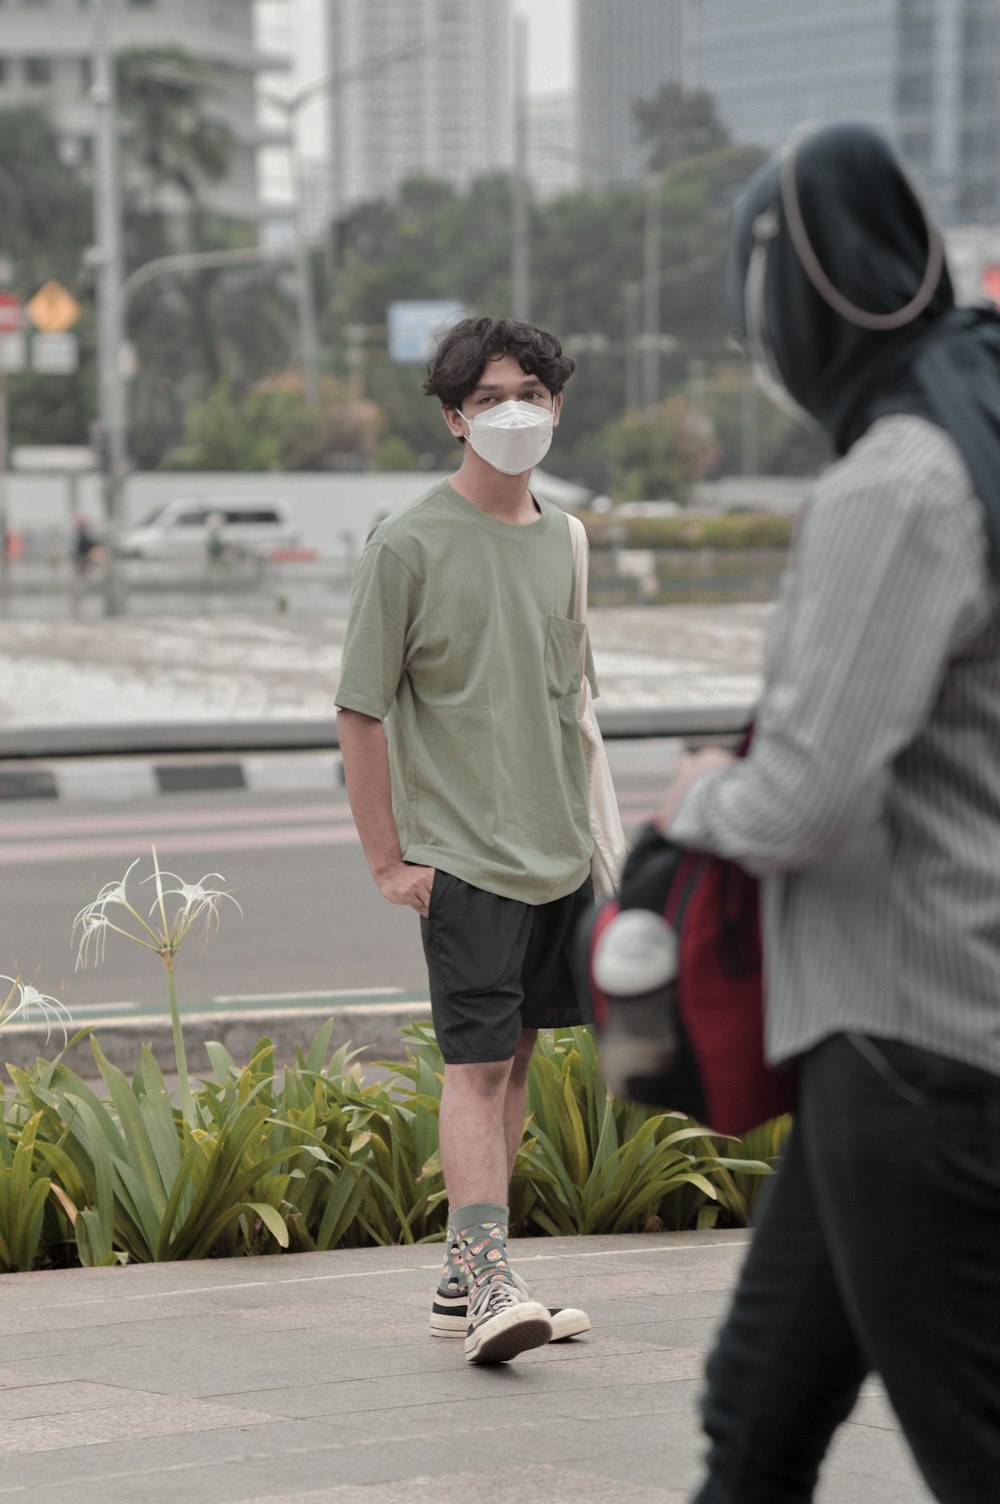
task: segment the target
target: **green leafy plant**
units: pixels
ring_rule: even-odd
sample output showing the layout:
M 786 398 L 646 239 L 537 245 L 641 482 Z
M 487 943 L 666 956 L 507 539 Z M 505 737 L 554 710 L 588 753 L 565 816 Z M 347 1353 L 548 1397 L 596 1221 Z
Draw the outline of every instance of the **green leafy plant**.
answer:
M 19 1128 L 0 1119 L 0 1272 L 28 1272 L 35 1266 L 41 1244 L 46 1203 L 52 1183 L 41 1171 L 35 1142 L 42 1115 L 37 1113 Z
M 129 1261 L 143 1262 L 195 1258 L 237 1250 L 231 1229 L 243 1227 L 242 1252 L 251 1240 L 249 1229 L 263 1226 L 279 1247 L 288 1247 L 288 1226 L 274 1199 L 257 1200 L 253 1191 L 272 1172 L 299 1152 L 298 1147 L 269 1143 L 270 1106 L 258 1100 L 248 1071 L 246 1089 L 236 1092 L 214 1124 L 193 1126 L 173 1108 L 159 1066 L 145 1045 L 132 1083 L 104 1057 L 96 1041 L 91 1041 L 95 1060 L 109 1095 L 105 1101 L 62 1062 L 42 1063 L 31 1073 L 8 1067 L 22 1100 L 32 1108 L 46 1139 L 38 1141 L 38 1152 L 52 1180 L 52 1189 L 73 1231 L 80 1261 L 87 1266 Z
M 771 1163 L 750 1153 L 729 1155 L 720 1146 L 732 1145 L 680 1114 L 656 1111 L 612 1098 L 600 1075 L 596 1042 L 589 1028 L 571 1028 L 540 1035 L 528 1077 L 526 1129 L 516 1160 L 510 1191 L 511 1233 L 569 1235 L 642 1230 L 649 1227 L 744 1225 L 749 1221 L 753 1193 L 747 1189 L 771 1172 Z M 424 1120 L 425 1144 L 435 1143 L 443 1065 L 430 1025 L 414 1024 L 401 1031 L 409 1046 L 409 1064 L 398 1068 L 428 1115 Z M 429 1156 L 424 1172 L 440 1174 L 439 1163 Z
M 174 1106 L 151 1050 L 144 1046 L 132 1081 L 106 1059 L 94 1039 L 90 1044 L 105 1096 L 92 1089 L 58 1057 L 26 1069 L 8 1066 L 15 1093 L 0 1098 L 0 1271 L 40 1267 L 74 1258 L 84 1265 L 312 1250 L 437 1240 L 445 1231 L 446 1197 L 437 1146 L 443 1064 L 430 1026 L 418 1022 L 402 1031 L 408 1058 L 386 1080 L 363 1084 L 355 1055 L 345 1046 L 329 1054 L 334 1021 L 328 1020 L 293 1064 L 279 1072 L 271 1039 L 261 1038 L 243 1067 L 218 1043 L 207 1046 L 213 1075 L 191 1091 L 191 1119 Z M 787 1120 L 764 1126 L 740 1144 L 720 1138 L 677 1114 L 653 1111 L 610 1098 L 599 1073 L 596 1044 L 586 1028 L 542 1035 L 529 1074 L 527 1123 L 511 1186 L 511 1229 L 516 1234 L 570 1234 L 743 1224 L 787 1130 Z
M 560 1030 L 537 1049 L 528 1085 L 528 1123 L 515 1168 L 511 1199 L 524 1221 L 547 1233 L 572 1234 L 636 1231 L 666 1224 L 675 1199 L 686 1194 L 689 1210 L 680 1225 L 713 1225 L 723 1214 L 736 1224 L 748 1221 L 748 1202 L 731 1176 L 734 1169 L 747 1176 L 766 1175 L 769 1167 L 763 1162 L 720 1155 L 717 1138 L 679 1113 L 655 1111 L 612 1098 L 600 1076 L 595 1038 L 588 1029 Z

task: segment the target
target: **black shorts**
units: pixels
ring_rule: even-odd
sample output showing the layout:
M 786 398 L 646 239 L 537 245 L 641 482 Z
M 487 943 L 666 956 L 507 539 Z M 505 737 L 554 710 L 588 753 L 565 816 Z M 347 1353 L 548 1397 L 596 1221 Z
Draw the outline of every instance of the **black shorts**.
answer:
M 571 965 L 572 943 L 577 924 L 594 896 L 589 876 L 576 892 L 543 905 L 533 905 L 481 890 L 448 873 L 435 870 L 428 917 L 420 922 L 429 975 L 433 1023 L 445 1063 L 459 1064 L 507 1060 L 513 1056 L 522 1030 L 580 1024 L 583 1020 Z

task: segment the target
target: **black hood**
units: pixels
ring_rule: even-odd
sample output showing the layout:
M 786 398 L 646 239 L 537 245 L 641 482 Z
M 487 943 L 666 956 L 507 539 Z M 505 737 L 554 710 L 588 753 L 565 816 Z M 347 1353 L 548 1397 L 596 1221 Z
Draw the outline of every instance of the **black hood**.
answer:
M 984 309 L 957 309 L 938 228 L 891 146 L 875 129 L 862 125 L 837 125 L 795 135 L 787 147 L 754 175 L 736 208 L 726 278 L 726 300 L 731 326 L 794 401 L 820 424 L 838 454 L 844 454 L 877 418 L 891 412 L 914 412 L 949 430 L 962 452 L 987 513 L 994 572 L 1000 580 L 1000 317 Z

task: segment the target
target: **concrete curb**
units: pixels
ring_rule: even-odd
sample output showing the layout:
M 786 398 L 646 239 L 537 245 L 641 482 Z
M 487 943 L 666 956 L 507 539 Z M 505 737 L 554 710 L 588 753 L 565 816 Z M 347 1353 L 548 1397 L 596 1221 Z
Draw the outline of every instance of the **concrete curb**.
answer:
M 162 794 L 243 789 L 267 794 L 308 790 L 328 791 L 342 783 L 342 760 L 337 752 L 277 751 L 252 753 L 239 758 L 208 754 L 197 757 L 178 755 L 166 759 L 135 756 L 71 757 L 44 763 L 14 762 L 0 763 L 0 801 L 24 799 L 88 799 L 100 802 L 153 797 Z
M 246 788 L 260 793 L 331 788 L 343 782 L 335 720 L 232 722 L 17 728 L 0 732 L 0 799 L 115 799 L 149 797 L 167 793 Z M 682 738 L 691 742 L 732 739 L 740 734 L 753 716 L 752 704 L 610 709 L 598 717 L 607 740 Z
M 256 1041 L 265 1034 L 274 1041 L 276 1061 L 282 1065 L 294 1063 L 296 1046 L 306 1049 L 319 1028 L 330 1016 L 335 1020 L 330 1049 L 346 1044 L 367 1051 L 373 1058 L 400 1059 L 399 1029 L 414 1019 L 431 1019 L 430 1002 L 414 1001 L 369 1006 L 355 1005 L 296 1008 L 290 1011 L 261 1009 L 183 1013 L 182 1018 L 189 1069 L 197 1076 L 211 1072 L 205 1046 L 207 1042 L 221 1042 L 238 1064 L 246 1064 Z M 142 1044 L 148 1044 L 164 1073 L 174 1073 L 174 1056 L 170 1020 L 165 1010 L 163 1016 L 122 1016 L 96 1022 L 91 1029 L 107 1059 L 130 1076 L 137 1065 Z M 62 1032 L 52 1031 L 46 1044 L 46 1028 L 34 1023 L 10 1024 L 0 1034 L 0 1062 L 28 1069 L 38 1056 L 51 1060 L 60 1051 Z M 96 1072 L 89 1041 L 84 1038 L 65 1054 L 69 1067 L 90 1080 Z

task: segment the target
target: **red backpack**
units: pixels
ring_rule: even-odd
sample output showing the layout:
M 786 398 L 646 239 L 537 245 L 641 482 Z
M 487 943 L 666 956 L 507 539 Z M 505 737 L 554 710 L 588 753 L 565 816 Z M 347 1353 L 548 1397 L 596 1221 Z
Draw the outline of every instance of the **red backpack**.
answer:
M 794 1071 L 766 1065 L 763 1050 L 764 999 L 757 882 L 734 863 L 674 846 L 651 823 L 642 829 L 625 865 L 619 896 L 596 906 L 581 928 L 583 987 L 602 1050 L 620 1062 L 612 1087 L 632 1100 L 684 1112 L 719 1133 L 734 1136 L 793 1108 L 795 1091 Z M 677 941 L 675 978 L 641 994 L 603 991 L 595 979 L 595 961 L 602 940 L 617 917 L 631 909 L 646 909 L 665 920 Z M 616 1046 L 625 1040 L 625 1054 Z

